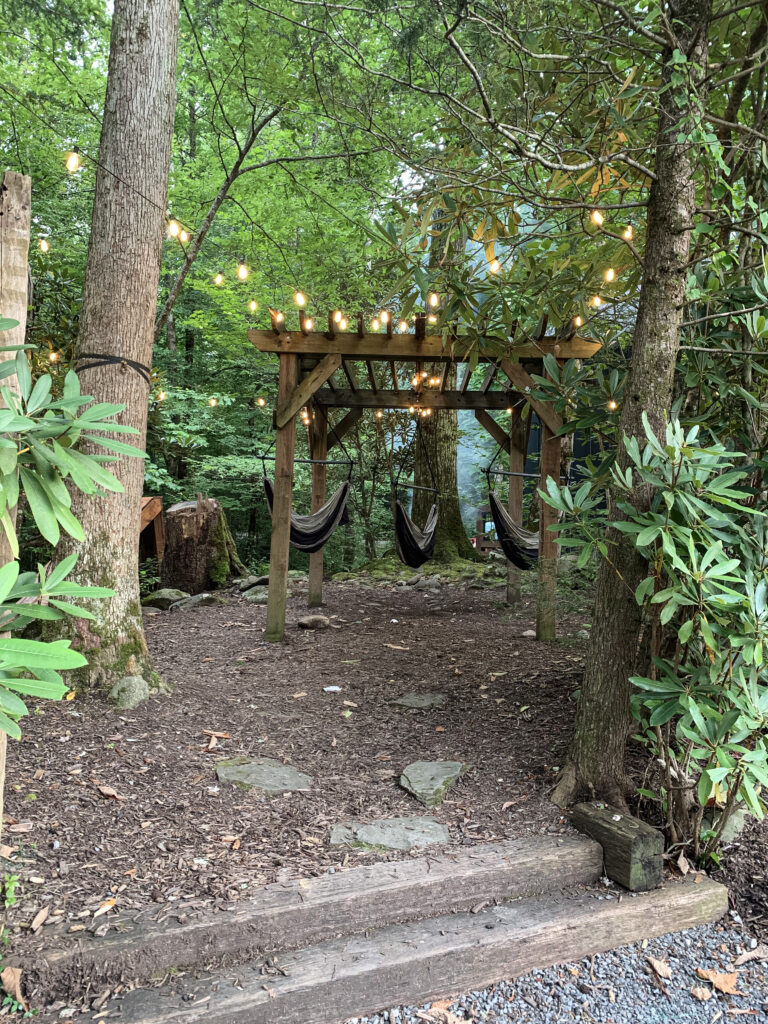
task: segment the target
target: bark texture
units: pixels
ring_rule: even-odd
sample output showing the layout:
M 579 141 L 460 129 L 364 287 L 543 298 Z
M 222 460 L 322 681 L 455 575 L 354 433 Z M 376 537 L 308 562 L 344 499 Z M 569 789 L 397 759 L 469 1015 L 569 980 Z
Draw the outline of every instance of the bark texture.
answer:
M 458 492 L 457 472 L 458 418 L 456 410 L 434 410 L 432 415 L 419 420 L 424 441 L 424 446 L 417 440 L 414 446 L 414 483 L 421 487 L 432 488 L 432 479 L 424 452 L 425 447 L 440 494 L 438 501 L 439 513 L 434 556 L 436 561 L 448 562 L 458 558 L 474 559 L 478 557 L 467 536 L 462 520 Z M 433 501 L 432 492 L 416 489 L 413 493 L 412 517 L 417 526 L 423 528 Z M 446 390 L 456 390 L 456 364 L 451 364 L 446 382 Z M 428 391 L 422 404 L 428 407 Z
M 76 367 L 87 365 L 86 353 L 130 359 L 149 367 L 151 363 L 175 101 L 178 0 L 115 0 L 111 32 L 109 67 L 76 363 Z M 114 598 L 91 604 L 97 621 L 78 620 L 79 646 L 89 659 L 89 667 L 77 677 L 77 685 L 108 687 L 125 674 L 153 675 L 144 637 L 139 600 L 138 553 L 143 460 L 125 456 L 112 466 L 125 492 L 87 497 L 73 493 L 73 512 L 83 524 L 87 541 L 81 545 L 76 577 L 82 582 L 113 588 Z M 131 442 L 144 449 L 149 387 L 147 380 L 126 364 L 110 364 L 82 370 L 82 390 L 97 401 L 126 405 L 118 420 L 139 430 Z
M 234 575 L 247 575 L 247 569 L 239 559 L 225 513 L 217 501 L 198 497 L 198 500 L 175 504 L 166 511 L 166 546 L 163 564 L 163 586 L 175 588 L 194 594 L 222 587 Z
M 686 134 L 695 123 L 704 98 L 707 60 L 707 37 L 712 8 L 711 0 L 677 0 L 666 5 L 667 16 L 676 33 L 678 49 L 688 58 L 689 84 L 670 88 L 672 49 L 670 45 L 661 55 L 664 66 L 660 96 L 655 161 L 655 175 L 648 201 L 646 247 L 640 297 L 632 347 L 632 357 L 620 425 L 622 434 L 645 441 L 641 415 L 645 411 L 655 432 L 663 431 L 671 404 L 685 298 L 686 274 L 695 206 L 694 174 L 699 146 L 678 143 L 678 134 Z M 599 572 L 589 654 L 577 712 L 571 757 L 552 798 L 563 806 L 582 796 L 600 797 L 623 805 L 626 793 L 624 754 L 630 719 L 630 681 L 637 662 L 642 622 L 634 591 L 647 573 L 647 565 L 624 535 L 612 528 L 607 534 L 611 560 L 603 560 Z M 634 505 L 643 508 L 649 497 L 638 487 L 633 496 Z M 622 447 L 619 459 L 626 465 L 626 454 Z
M 28 275 L 27 271 L 31 208 L 31 177 L 6 170 L 0 190 L 0 316 L 18 320 L 18 326 L 0 334 L 0 344 L 4 347 L 24 344 L 25 339 L 26 320 L 28 300 Z M 2 831 L 6 769 L 7 735 L 0 731 L 0 835 Z M 13 560 L 14 556 L 4 531 L 0 529 L 0 566 Z M 2 381 L 13 393 L 18 391 L 18 378 L 14 375 Z M 16 352 L 0 351 L 0 361 L 15 359 Z M 14 524 L 16 520 L 16 508 L 9 513 Z M 0 398 L 0 407 L 5 405 Z

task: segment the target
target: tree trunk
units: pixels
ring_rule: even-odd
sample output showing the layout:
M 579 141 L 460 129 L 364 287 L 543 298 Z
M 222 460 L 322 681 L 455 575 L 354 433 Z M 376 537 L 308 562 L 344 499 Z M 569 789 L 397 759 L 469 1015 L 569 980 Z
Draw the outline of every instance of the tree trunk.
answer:
M 18 326 L 0 334 L 0 344 L 4 347 L 24 344 L 25 338 L 28 295 L 28 280 L 27 267 L 31 211 L 31 178 L 6 170 L 0 192 L 0 317 L 18 320 Z M 0 835 L 2 831 L 6 769 L 7 734 L 0 731 Z M 14 560 L 14 555 L 4 530 L 0 530 L 0 567 Z M 18 379 L 13 375 L 4 379 L 3 384 L 13 393 L 18 393 Z M 16 351 L 0 351 L 0 362 L 15 358 Z M 16 508 L 10 510 L 10 517 L 15 526 Z M 0 398 L 0 406 L 5 407 L 5 403 Z
M 449 562 L 457 558 L 474 559 L 478 557 L 467 536 L 462 520 L 458 494 L 457 472 L 458 418 L 456 410 L 434 410 L 432 415 L 418 419 L 425 445 L 423 447 L 417 437 L 414 447 L 414 483 L 420 487 L 432 488 L 432 479 L 425 455 L 425 447 L 440 495 L 434 559 L 438 561 Z M 413 494 L 412 517 L 417 526 L 423 528 L 434 499 L 429 490 L 415 490 Z M 456 363 L 451 363 L 448 373 L 445 390 L 456 390 Z M 428 391 L 425 395 L 424 405 L 428 406 Z
M 163 565 L 163 586 L 177 588 L 193 594 L 221 587 L 234 575 L 247 575 L 246 568 L 239 559 L 225 513 L 217 501 L 199 497 L 198 500 L 175 504 L 166 511 L 166 544 Z
M 137 429 L 139 435 L 129 439 L 141 449 L 145 445 L 149 382 L 128 364 L 111 363 L 90 368 L 85 354 L 130 359 L 148 368 L 151 364 L 175 102 L 175 79 L 179 0 L 115 0 L 111 32 L 109 66 L 76 364 L 80 371 L 83 392 L 102 402 L 126 405 L 118 420 Z M 72 511 L 82 523 L 86 538 L 75 573 L 78 582 L 111 587 L 115 593 L 110 600 L 90 603 L 96 621 L 77 620 L 78 644 L 90 662 L 77 678 L 77 685 L 108 687 L 128 673 L 154 678 L 145 640 L 139 602 L 138 549 L 144 461 L 124 455 L 113 468 L 124 489 L 123 493 L 85 496 L 73 491 Z
M 677 48 L 688 57 L 689 82 L 671 86 L 671 45 L 662 54 L 663 71 L 659 102 L 654 179 L 648 201 L 646 246 L 639 304 L 632 346 L 632 357 L 619 433 L 645 441 L 641 415 L 645 411 L 654 430 L 663 432 L 673 393 L 674 373 L 681 335 L 691 230 L 695 207 L 694 173 L 698 147 L 679 143 L 678 136 L 692 130 L 704 98 L 707 57 L 707 34 L 712 8 L 711 0 L 682 0 L 668 5 L 669 21 L 677 33 Z M 627 789 L 624 759 L 630 716 L 631 677 L 637 661 L 642 624 L 640 611 L 633 594 L 647 572 L 647 564 L 624 534 L 609 528 L 606 538 L 611 559 L 602 561 L 599 572 L 589 654 L 576 715 L 575 734 L 569 762 L 552 797 L 561 806 L 583 796 L 601 797 L 623 805 Z M 631 500 L 638 508 L 646 507 L 650 496 L 637 487 Z M 621 448 L 618 460 L 626 466 L 626 452 Z

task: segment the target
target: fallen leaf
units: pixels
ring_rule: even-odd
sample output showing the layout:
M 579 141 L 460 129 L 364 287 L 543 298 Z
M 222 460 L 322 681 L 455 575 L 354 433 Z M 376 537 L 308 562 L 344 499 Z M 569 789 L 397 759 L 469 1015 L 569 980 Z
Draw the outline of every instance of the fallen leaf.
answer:
M 665 962 L 646 955 L 646 959 L 658 976 L 666 980 L 671 980 L 672 974 L 669 965 Z
M 0 974 L 0 980 L 6 992 L 21 1005 L 26 1012 L 28 1005 L 21 991 L 21 978 L 22 972 L 20 968 L 7 966 Z
M 33 933 L 36 933 L 42 926 L 49 915 L 50 911 L 50 905 L 47 905 L 39 910 L 30 923 L 30 928 Z
M 12 847 L 4 844 L 0 844 L 0 858 L 8 859 L 12 856 L 15 851 L 16 850 Z
M 65 696 L 65 700 L 70 701 L 74 700 L 76 696 L 76 692 L 74 691 L 69 691 Z
M 300 691 L 302 692 L 297 692 L 292 695 L 293 699 L 299 699 L 304 697 L 308 695 L 306 691 Z
M 390 649 L 394 650 L 407 651 L 411 649 L 409 647 L 392 644 L 387 643 L 383 645 Z
M 691 989 L 691 995 L 698 1000 L 702 1002 L 706 1002 L 712 997 L 712 993 L 710 989 L 696 986 Z
M 7 826 L 6 831 L 10 833 L 19 834 L 29 832 L 33 830 L 33 823 L 30 821 L 21 821 Z
M 204 735 L 218 739 L 229 739 L 231 735 L 227 732 L 220 732 L 208 730 L 202 730 L 203 734 Z
M 343 703 L 345 706 L 357 708 L 358 704 L 349 700 L 344 700 Z
M 745 994 L 737 991 L 736 986 L 738 982 L 738 973 L 736 972 L 722 974 L 713 969 L 709 969 L 697 968 L 697 976 L 710 982 L 719 991 L 731 995 L 741 995 Z
M 107 799 L 124 800 L 127 798 L 118 794 L 114 788 L 110 786 L 97 784 L 96 787 L 99 792 Z
M 208 744 L 206 748 L 207 751 L 210 751 L 217 747 L 218 741 L 216 736 L 211 735 Z
M 445 727 L 441 726 L 436 726 L 435 731 L 439 733 L 444 733 L 445 731 Z
M 106 900 L 105 900 L 93 914 L 94 919 L 106 913 L 116 905 L 116 898 L 111 898 Z
M 130 869 L 129 869 L 124 872 L 124 875 L 133 878 L 137 875 L 137 869 L 138 868 L 134 867 Z
M 734 962 L 735 966 L 740 966 L 752 960 L 768 960 L 768 947 L 764 944 L 759 944 L 755 949 L 747 951 L 740 955 Z
M 690 870 L 690 866 L 688 861 L 683 852 L 681 852 L 677 860 L 677 866 L 684 877 Z
M 42 779 L 45 773 L 43 769 L 37 769 L 34 773 L 33 778 L 38 781 Z
M 225 835 L 220 837 L 220 842 L 230 844 L 228 843 L 233 843 L 237 840 L 237 836 L 233 835 Z

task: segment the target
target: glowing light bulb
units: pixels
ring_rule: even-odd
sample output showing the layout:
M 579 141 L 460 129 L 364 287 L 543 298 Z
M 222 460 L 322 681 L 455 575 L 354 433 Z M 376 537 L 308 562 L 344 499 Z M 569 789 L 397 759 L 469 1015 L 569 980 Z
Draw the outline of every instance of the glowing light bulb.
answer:
M 174 219 L 170 219 L 167 226 L 168 236 L 175 238 L 179 236 L 181 229 L 181 227 L 178 221 Z
M 387 324 L 389 321 L 389 312 L 386 310 L 382 310 L 380 314 L 380 319 L 383 324 Z
M 50 250 L 50 245 L 47 239 L 41 238 L 39 241 L 39 248 L 41 252 L 46 253 Z
M 347 320 L 342 317 L 339 322 L 339 327 L 342 332 L 347 330 L 348 325 Z
M 65 163 L 67 171 L 70 173 L 76 173 L 81 165 L 81 161 L 78 148 L 74 147 L 72 151 L 67 154 Z
M 265 399 L 263 397 L 259 397 L 257 400 L 257 405 L 260 407 L 264 407 L 266 403 Z
M 221 286 L 224 281 L 224 275 L 222 271 L 218 271 L 214 278 L 214 282 L 217 286 Z
M 604 218 L 602 214 L 599 210 L 593 210 L 591 213 L 591 218 L 594 224 L 598 226 L 602 226 L 604 222 Z
M 426 415 L 429 416 L 431 415 L 432 411 L 431 407 L 426 410 Z
M 49 361 L 53 363 L 57 362 L 59 358 L 59 353 L 55 351 L 51 351 L 49 354 Z
M 252 299 L 249 304 L 249 308 L 252 313 L 257 311 L 258 307 L 258 305 L 257 301 Z
M 614 268 L 609 268 L 605 271 L 604 278 L 606 282 L 610 282 L 614 281 L 616 274 Z
M 313 328 L 313 321 L 311 318 L 307 318 L 304 325 L 307 332 L 311 332 Z
M 623 238 L 628 241 L 632 241 L 634 233 L 633 227 L 630 223 L 625 229 L 623 233 Z
M 401 333 L 407 333 L 409 328 L 408 329 L 408 324 L 406 320 L 401 320 L 399 324 L 399 329 Z
M 607 408 L 611 411 L 615 411 L 618 407 L 618 403 L 614 399 L 610 399 L 607 404 Z
M 188 242 L 190 236 L 188 232 L 184 229 L 182 229 L 179 234 L 179 238 L 182 243 Z
M 380 327 L 380 323 L 378 318 L 374 318 L 372 322 L 372 330 L 374 331 L 378 331 Z
M 166 392 L 164 391 L 160 391 L 158 395 L 158 400 L 160 401 L 164 401 L 166 397 Z
M 583 326 L 584 320 L 580 315 L 577 315 L 573 321 L 574 326 L 578 328 L 579 327 Z
M 417 375 L 413 377 L 412 382 L 414 388 L 418 387 L 419 383 L 420 383 L 420 379 L 418 375 Z
M 283 313 L 278 311 L 275 315 L 275 322 L 279 324 L 283 322 L 284 320 L 284 315 Z
M 594 295 L 590 301 L 590 303 L 593 307 L 598 308 L 603 304 L 603 299 L 598 295 Z
M 435 323 L 437 322 L 437 318 L 434 314 L 430 314 L 427 318 L 428 323 Z
M 299 290 L 295 292 L 294 298 L 295 304 L 300 308 L 305 306 L 306 302 L 306 297 L 302 291 Z
M 493 259 L 489 265 L 489 269 L 492 274 L 496 274 L 500 272 L 501 266 L 499 259 Z
M 340 324 L 343 318 L 343 313 L 338 309 L 334 314 L 333 319 L 336 323 Z
M 415 407 L 414 406 L 411 406 L 409 407 L 409 411 L 412 415 L 415 411 Z
M 438 294 L 435 292 L 431 292 L 429 296 L 429 305 L 433 308 L 438 308 L 440 300 Z
M 210 399 L 209 400 L 209 404 L 211 407 L 215 407 L 218 403 L 216 398 L 212 398 Z
M 428 375 L 427 371 L 423 371 L 422 370 L 421 375 L 422 378 L 426 378 Z
M 237 275 L 240 280 L 246 280 L 249 274 L 249 269 L 243 259 L 238 263 L 237 270 Z
M 383 417 L 383 413 L 381 409 L 376 412 L 376 416 L 379 420 L 380 419 Z
M 513 411 L 512 407 L 508 407 L 506 410 L 507 414 L 509 414 L 511 415 Z

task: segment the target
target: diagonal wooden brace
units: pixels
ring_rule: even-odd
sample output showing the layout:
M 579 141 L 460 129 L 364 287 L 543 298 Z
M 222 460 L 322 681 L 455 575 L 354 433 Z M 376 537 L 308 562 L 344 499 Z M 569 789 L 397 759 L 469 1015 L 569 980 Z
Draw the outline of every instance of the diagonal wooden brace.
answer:
M 340 354 L 328 354 L 303 378 L 286 400 L 278 405 L 275 417 L 275 423 L 278 429 L 284 427 L 311 398 L 314 394 L 332 375 L 341 366 L 342 358 Z

